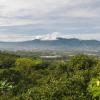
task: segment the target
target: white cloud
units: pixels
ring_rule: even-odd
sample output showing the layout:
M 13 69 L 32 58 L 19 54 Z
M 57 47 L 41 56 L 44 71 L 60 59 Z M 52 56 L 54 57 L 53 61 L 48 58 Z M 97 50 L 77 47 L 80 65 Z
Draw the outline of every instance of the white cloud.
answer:
M 40 20 L 36 20 L 26 19 L 15 19 L 17 18 L 13 19 L 15 18 L 9 19 L 4 19 L 6 18 L 2 19 L 4 18 L 0 18 L 0 26 L 14 26 L 21 25 L 25 25 L 34 24 L 32 25 L 36 24 L 40 24 L 44 21 Z
M 1 1 L 0 5 L 4 8 L 1 8 L 0 12 L 1 10 L 1 15 L 4 16 L 16 16 L 21 14 L 22 15 L 34 15 L 36 16 L 41 14 L 45 14 L 64 5 L 66 5 L 67 2 L 68 4 L 70 0 L 65 0 L 67 1 L 63 0 L 8 0 L 10 1 L 6 0 L 1 0 L 0 3 Z
M 8 0 L 10 1 L 6 0 L 0 0 L 0 18 L 1 16 L 0 21 L 0 26 L 10 26 L 17 25 L 34 24 L 34 23 L 36 24 L 41 23 L 42 17 L 46 18 L 48 14 L 49 13 L 56 9 L 57 9 L 62 6 L 69 2 L 71 0 L 64 1 L 66 0 Z M 28 16 L 32 16 L 33 19 L 25 19 L 23 20 L 22 18 L 17 19 L 18 16 L 23 16 L 21 17 Z M 34 21 L 34 17 L 35 18 L 40 18 L 40 20 L 36 20 L 36 19 Z M 42 20 L 44 21 L 43 23 L 46 21 Z
M 14 23 L 18 25 L 18 24 L 21 25 L 35 23 L 37 24 L 41 19 L 42 21 L 42 18 L 46 19 L 49 16 L 53 16 L 51 15 L 57 16 L 61 16 L 61 15 L 65 16 L 74 17 L 97 17 L 99 15 L 98 10 L 94 11 L 90 9 L 89 11 L 88 8 L 88 7 L 84 9 L 80 6 L 86 6 L 84 5 L 92 2 L 90 1 L 92 0 L 83 0 L 85 1 L 81 0 L 0 0 L 0 17 L 3 17 L 1 18 L 0 19 L 0 26 L 9 26 L 14 25 Z M 32 17 L 31 21 L 30 19 L 16 19 L 19 16 L 32 16 Z M 37 21 L 33 18 L 40 18 L 38 19 L 37 20 Z M 45 20 L 43 20 L 42 23 L 45 23 Z M 94 0 L 92 1 L 93 3 L 94 1 Z M 15 17 L 15 20 L 14 18 Z
M 93 34 L 66 34 L 58 32 L 53 32 L 55 33 L 51 33 L 44 35 L 45 34 L 39 35 L 32 35 L 18 34 L 4 34 L 0 35 L 0 41 L 9 42 L 24 41 L 32 40 L 36 39 L 47 40 L 55 40 L 60 37 L 63 38 L 69 39 L 70 38 L 75 38 L 83 40 L 92 40 L 90 39 L 95 40 L 99 40 L 100 42 L 100 34 L 99 33 Z
M 100 5 L 99 7 L 100 1 L 98 0 L 56 0 L 0 0 L 0 41 L 20 41 L 31 40 L 35 38 L 40 38 L 43 40 L 51 40 L 56 38 L 57 37 L 75 38 L 86 39 L 95 39 L 100 40 L 100 27 L 99 29 L 100 23 L 100 18 L 99 20 L 100 14 Z M 63 31 L 62 33 L 58 33 L 58 32 L 50 34 L 42 35 L 30 35 L 30 33 L 26 35 L 24 34 L 24 28 L 26 28 L 26 30 L 30 31 L 31 30 L 31 33 L 35 33 L 32 29 L 33 28 L 38 30 L 41 29 L 50 31 Z M 69 33 L 75 31 L 74 33 L 79 32 L 81 31 L 82 33 L 94 29 L 93 34 L 63 34 L 63 32 L 66 33 Z M 30 25 L 30 24 L 34 24 L 35 25 L 28 29 L 27 27 L 23 28 L 22 27 Z M 4 26 L 9 26 L 9 29 L 4 32 L 3 30 L 2 32 L 2 25 L 4 30 L 8 28 Z M 18 26 L 21 28 L 16 28 L 16 26 Z M 18 31 L 19 33 L 19 34 L 16 34 Z M 67 32 L 67 30 L 71 30 L 69 31 Z M 20 33 L 22 33 L 23 31 L 23 34 L 20 34 Z M 19 30 L 19 31 L 16 30 L 20 29 Z M 11 33 L 14 32 L 16 32 L 15 33 Z M 15 26 L 14 28 L 12 27 Z M 12 30 L 13 28 L 13 32 Z

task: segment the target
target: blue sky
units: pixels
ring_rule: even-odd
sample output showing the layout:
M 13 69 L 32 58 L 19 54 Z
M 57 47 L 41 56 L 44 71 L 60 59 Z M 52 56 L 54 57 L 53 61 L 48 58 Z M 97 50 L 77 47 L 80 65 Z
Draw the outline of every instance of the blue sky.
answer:
M 73 37 L 83 39 L 95 39 L 100 40 L 100 0 L 0 0 L 0 41 L 18 41 L 31 40 L 35 38 L 45 38 L 49 39 L 59 36 L 69 38 Z

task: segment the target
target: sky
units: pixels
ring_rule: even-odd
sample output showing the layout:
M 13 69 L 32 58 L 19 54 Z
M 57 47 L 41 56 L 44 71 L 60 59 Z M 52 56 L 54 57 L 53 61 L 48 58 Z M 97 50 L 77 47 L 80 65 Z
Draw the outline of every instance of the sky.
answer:
M 51 40 L 56 38 L 57 37 L 75 38 L 84 39 L 93 39 L 100 40 L 100 0 L 0 0 L 0 41 L 24 41 L 28 40 L 39 39 L 40 38 L 45 40 L 47 39 Z

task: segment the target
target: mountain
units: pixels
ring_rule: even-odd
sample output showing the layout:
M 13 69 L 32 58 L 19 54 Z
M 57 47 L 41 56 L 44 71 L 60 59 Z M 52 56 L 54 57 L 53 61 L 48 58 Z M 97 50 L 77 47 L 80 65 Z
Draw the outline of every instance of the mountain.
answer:
M 29 41 L 19 42 L 0 42 L 0 50 L 13 50 L 11 51 L 16 50 L 22 50 L 41 51 L 48 50 L 63 51 L 78 51 L 76 52 L 81 51 L 88 51 L 99 52 L 100 50 L 100 41 L 94 40 L 82 40 L 74 38 L 72 38 L 68 39 L 59 37 L 60 38 L 58 38 L 54 40 L 45 40 L 37 39 Z

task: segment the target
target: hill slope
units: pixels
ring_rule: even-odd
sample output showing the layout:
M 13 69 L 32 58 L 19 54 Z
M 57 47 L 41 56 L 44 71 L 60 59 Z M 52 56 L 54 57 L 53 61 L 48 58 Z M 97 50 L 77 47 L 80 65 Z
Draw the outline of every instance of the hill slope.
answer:
M 31 41 L 17 42 L 0 42 L 0 49 L 3 50 L 1 49 L 6 50 L 35 50 L 33 51 L 37 50 L 35 51 L 39 50 L 37 51 L 50 50 L 63 51 L 67 50 L 65 51 L 100 51 L 100 41 L 94 40 L 81 40 L 73 38 L 69 39 L 63 38 L 58 38 L 55 40 L 44 40 L 36 39 Z

